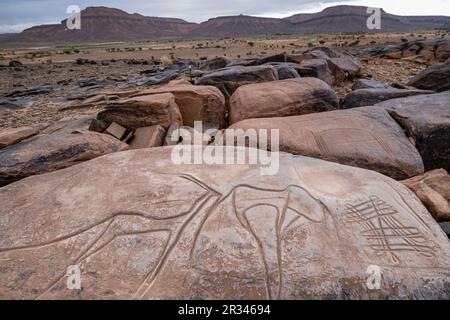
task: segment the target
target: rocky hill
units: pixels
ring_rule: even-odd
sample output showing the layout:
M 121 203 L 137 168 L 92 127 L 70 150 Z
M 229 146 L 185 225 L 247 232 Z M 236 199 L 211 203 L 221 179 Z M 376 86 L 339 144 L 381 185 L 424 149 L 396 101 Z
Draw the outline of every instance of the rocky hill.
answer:
M 275 34 L 339 33 L 344 32 L 367 32 L 366 23 L 368 16 L 366 7 L 356 6 L 334 6 L 326 9 L 319 13 L 294 15 L 283 19 L 258 17 L 239 15 L 213 18 L 200 24 L 187 22 L 181 19 L 172 18 L 148 17 L 136 13 L 132 14 L 116 9 L 104 7 L 89 7 L 82 11 L 82 30 L 67 30 L 65 19 L 60 24 L 36 26 L 25 30 L 19 34 L 0 35 L 0 46 L 15 46 L 72 43 L 148 40 L 167 38 L 198 37 L 236 37 Z M 382 11 L 382 31 L 399 32 L 450 27 L 450 17 L 440 16 L 397 16 Z

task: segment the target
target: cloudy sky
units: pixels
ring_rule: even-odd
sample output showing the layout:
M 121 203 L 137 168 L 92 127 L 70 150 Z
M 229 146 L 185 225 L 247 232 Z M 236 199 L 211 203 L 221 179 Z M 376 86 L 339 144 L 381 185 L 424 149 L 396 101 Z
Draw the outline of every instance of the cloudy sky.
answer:
M 387 12 L 402 15 L 445 15 L 450 16 L 450 0 L 325 0 L 319 1 L 305 0 L 178 0 L 40 0 L 0 0 L 0 33 L 19 32 L 26 28 L 39 24 L 58 23 L 67 17 L 66 8 L 70 5 L 77 5 L 82 9 L 88 6 L 105 6 L 119 8 L 131 13 L 137 12 L 149 16 L 179 17 L 192 22 L 201 22 L 215 16 L 242 14 L 273 17 L 283 17 L 302 12 L 314 12 L 319 11 L 329 6 L 340 4 L 359 5 L 384 8 Z

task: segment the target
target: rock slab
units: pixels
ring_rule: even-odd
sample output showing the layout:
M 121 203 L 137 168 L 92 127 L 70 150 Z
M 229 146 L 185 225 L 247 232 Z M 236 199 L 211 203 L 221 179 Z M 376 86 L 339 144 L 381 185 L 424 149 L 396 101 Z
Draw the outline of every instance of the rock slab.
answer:
M 0 299 L 290 299 L 449 299 L 450 265 L 450 243 L 426 209 L 406 187 L 386 177 L 373 172 L 312 159 L 284 154 L 280 155 L 280 172 L 273 177 L 261 176 L 258 165 L 173 165 L 170 160 L 172 148 L 154 148 L 117 153 L 49 174 L 32 177 L 0 189 Z M 366 273 L 370 265 L 379 265 L 381 274 L 380 290 L 368 290 Z M 75 265 L 80 269 L 81 290 L 67 289 L 67 269 Z

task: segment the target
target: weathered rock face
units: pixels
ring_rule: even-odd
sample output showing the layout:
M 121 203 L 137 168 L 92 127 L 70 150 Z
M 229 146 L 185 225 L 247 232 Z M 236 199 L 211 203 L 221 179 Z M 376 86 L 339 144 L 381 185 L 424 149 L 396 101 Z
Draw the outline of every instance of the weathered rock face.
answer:
M 289 116 L 334 110 L 338 108 L 339 104 L 339 100 L 335 92 L 324 82 L 315 78 L 298 78 L 241 86 L 233 95 L 230 100 L 230 123 L 234 123 L 245 119 L 256 118 L 267 118 L 281 116 Z
M 235 124 L 230 128 L 243 130 L 254 129 L 279 129 L 280 141 L 279 150 L 297 155 L 304 155 L 358 167 L 374 170 L 398 180 L 409 178 L 424 173 L 422 158 L 405 135 L 401 127 L 382 108 L 368 107 L 355 109 L 334 111 L 307 115 L 278 118 L 245 120 Z
M 414 192 L 431 213 L 438 222 L 450 221 L 450 175 L 443 169 L 437 169 L 439 170 L 430 171 L 421 176 L 415 177 L 407 180 L 401 182 Z
M 216 87 L 210 86 L 178 85 L 173 85 L 169 86 L 165 86 L 160 88 L 143 90 L 133 96 L 139 96 L 166 93 L 170 93 L 174 95 L 176 104 L 177 104 L 182 115 L 183 123 L 190 126 L 194 126 L 194 121 L 202 121 L 206 125 L 213 127 L 221 128 L 225 126 L 225 113 L 226 115 L 225 99 L 223 95 Z
M 174 165 L 170 162 L 171 148 L 156 148 L 117 153 L 50 174 L 33 177 L 0 189 L 0 258 L 2 270 L 0 274 L 0 299 L 334 299 L 448 299 L 450 276 L 450 243 L 435 221 L 413 194 L 399 183 L 376 173 L 312 159 L 282 154 L 280 158 L 280 172 L 273 177 L 261 176 L 257 165 L 214 166 Z M 382 274 L 381 290 L 368 290 L 366 271 L 370 265 L 378 265 Z M 67 290 L 67 268 L 74 265 L 80 266 L 82 290 Z
M 269 64 L 271 65 L 276 69 L 278 77 L 276 77 L 280 80 L 291 79 L 296 78 L 300 78 L 300 76 L 298 72 L 295 68 L 294 66 L 296 66 L 295 64 L 287 63 L 273 63 Z
M 159 125 L 149 127 L 139 128 L 135 131 L 133 140 L 132 140 L 130 145 L 130 149 L 138 149 L 155 147 L 159 147 L 163 145 L 166 133 L 163 127 Z
M 393 88 L 392 86 L 373 80 L 369 79 L 357 79 L 354 84 L 352 88 L 353 90 L 364 89 L 388 89 Z
M 435 54 L 437 62 L 438 61 L 444 62 L 450 58 L 450 41 L 446 40 L 448 41 L 442 41 L 438 47 L 437 48 Z
M 417 75 L 409 81 L 408 85 L 421 89 L 438 91 L 439 92 L 450 90 L 450 61 L 440 64 L 436 64 L 426 69 Z
M 361 70 L 361 66 L 351 57 L 347 55 L 344 55 L 340 57 L 332 58 L 328 59 L 328 63 L 329 67 L 333 74 L 335 78 L 335 82 L 338 84 L 342 82 L 347 79 L 351 79 L 355 78 L 359 74 Z
M 369 54 L 376 57 L 395 59 L 406 59 L 421 62 L 431 62 L 436 61 L 443 62 L 450 57 L 450 40 L 421 40 L 419 41 L 413 41 L 407 42 L 397 45 L 393 45 L 382 47 L 373 48 L 368 50 Z
M 306 60 L 303 60 L 300 65 L 312 71 L 310 73 L 306 75 L 317 78 L 322 80 L 328 84 L 332 86 L 335 82 L 335 78 L 329 68 L 327 61 L 324 59 L 310 59 Z M 302 76 L 307 76 L 305 75 L 307 74 L 302 74 Z
M 35 125 L 23 127 L 7 129 L 0 129 L 0 149 L 17 143 L 21 141 L 31 137 L 37 134 L 48 126 L 48 124 L 39 124 Z
M 439 224 L 442 229 L 450 239 L 450 222 L 444 222 Z
M 264 82 L 277 80 L 277 74 L 275 69 L 269 65 L 262 65 L 258 66 L 250 66 L 252 67 L 237 66 L 229 67 L 217 70 L 206 74 L 195 83 L 198 85 L 211 85 L 216 87 L 223 93 L 226 98 L 229 98 L 237 89 L 239 87 L 246 84 Z
M 412 97 L 389 100 L 378 104 L 375 106 L 387 109 L 390 114 L 404 129 L 413 142 L 420 153 L 424 162 L 426 171 L 443 168 L 450 172 L 450 118 L 449 114 L 450 106 L 450 91 L 446 91 L 438 94 L 422 95 Z
M 353 57 L 348 54 L 342 54 L 328 47 L 316 47 L 299 54 L 290 54 L 286 55 L 286 61 L 300 64 L 305 67 L 312 68 L 315 74 L 310 74 L 307 76 L 314 76 L 319 78 L 331 85 L 334 84 L 339 84 L 345 80 L 350 80 L 356 77 L 360 73 L 361 67 Z
M 399 89 L 393 88 L 388 88 L 386 89 L 359 89 L 351 92 L 345 97 L 344 102 L 342 107 L 345 109 L 361 107 L 366 106 L 371 106 L 380 102 L 392 99 L 405 97 L 417 95 L 434 93 L 434 91 L 420 90 Z
M 109 153 L 126 150 L 128 145 L 108 135 L 93 132 L 81 127 L 79 121 L 68 122 L 64 121 L 49 127 L 40 134 L 16 144 L 0 150 L 0 187 L 29 176 L 53 171 L 68 167 Z
M 198 69 L 202 71 L 211 71 L 223 68 L 227 66 L 231 61 L 229 58 L 225 57 L 216 57 L 216 58 L 204 61 L 201 61 L 198 65 Z
M 136 130 L 137 128 L 155 125 L 160 125 L 167 129 L 173 123 L 182 123 L 182 117 L 177 104 L 176 104 L 174 95 L 170 93 L 165 93 L 161 94 L 157 94 L 135 97 L 114 102 L 107 105 L 104 110 L 97 114 L 97 119 L 109 123 L 115 122 L 124 127 L 130 130 Z
M 283 54 L 275 54 L 277 55 L 265 56 L 256 57 L 244 58 L 238 59 L 231 62 L 227 65 L 227 67 L 238 66 L 256 66 L 268 63 L 272 63 L 276 62 L 281 63 L 286 62 L 286 56 Z

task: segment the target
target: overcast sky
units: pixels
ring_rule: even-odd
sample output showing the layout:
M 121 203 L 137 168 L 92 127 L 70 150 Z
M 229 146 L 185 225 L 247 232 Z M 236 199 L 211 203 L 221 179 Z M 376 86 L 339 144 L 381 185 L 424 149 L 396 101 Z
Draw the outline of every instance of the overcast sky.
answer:
M 201 22 L 217 16 L 243 14 L 260 16 L 277 17 L 284 17 L 303 12 L 317 12 L 329 6 L 340 4 L 359 5 L 374 7 L 381 7 L 390 13 L 402 15 L 445 15 L 450 16 L 450 0 L 330 0 L 315 1 L 309 0 L 184 0 L 57 0 L 0 0 L 0 33 L 13 32 L 19 32 L 26 28 L 39 24 L 58 23 L 67 17 L 66 8 L 70 5 L 77 5 L 82 9 L 88 6 L 105 6 L 119 8 L 131 13 L 138 13 L 149 16 L 160 16 L 181 18 L 193 22 Z

